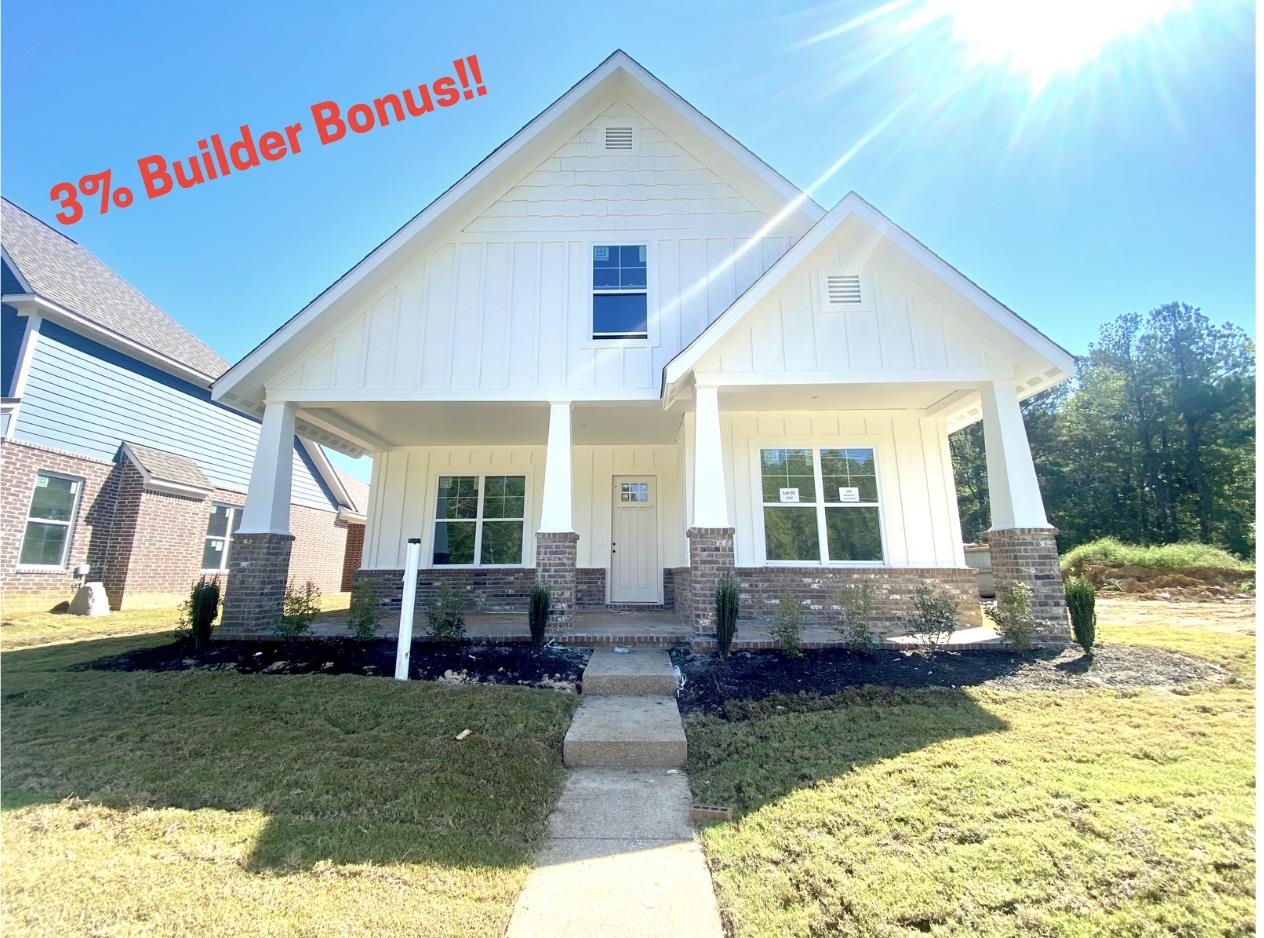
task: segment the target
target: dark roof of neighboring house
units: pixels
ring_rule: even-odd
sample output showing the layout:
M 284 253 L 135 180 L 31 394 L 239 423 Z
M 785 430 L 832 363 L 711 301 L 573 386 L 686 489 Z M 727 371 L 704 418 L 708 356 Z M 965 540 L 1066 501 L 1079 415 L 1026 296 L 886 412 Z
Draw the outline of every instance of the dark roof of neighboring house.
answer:
M 357 512 L 364 515 L 367 511 L 369 492 L 370 488 L 369 484 L 351 476 L 335 467 L 336 472 L 347 494 L 354 504 L 350 506 Z
M 211 489 L 212 485 L 194 460 L 161 450 L 125 441 L 124 445 L 130 452 L 133 458 L 148 475 L 156 480 L 189 487 Z
M 0 237 L 4 250 L 33 292 L 100 326 L 213 379 L 224 372 L 230 364 L 164 312 L 86 249 L 6 199 L 0 199 Z

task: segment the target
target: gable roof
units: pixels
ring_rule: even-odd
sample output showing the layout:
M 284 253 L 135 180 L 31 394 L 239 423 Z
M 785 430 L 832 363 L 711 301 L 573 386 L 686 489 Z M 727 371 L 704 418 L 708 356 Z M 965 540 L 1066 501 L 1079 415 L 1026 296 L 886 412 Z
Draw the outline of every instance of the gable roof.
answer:
M 425 243 L 425 238 L 485 201 L 517 173 L 521 175 L 549 156 L 559 136 L 568 135 L 598 115 L 584 113 L 585 106 L 602 99 L 612 90 L 640 94 L 657 109 L 653 116 L 664 130 L 681 129 L 694 134 L 711 167 L 739 176 L 761 191 L 763 207 L 771 214 L 799 214 L 809 225 L 824 216 L 824 210 L 745 146 L 713 122 L 623 51 L 617 50 L 484 159 L 215 381 L 213 392 L 216 398 L 237 407 L 255 405 L 263 384 L 257 377 L 259 370 L 293 338 L 316 323 L 336 302 L 351 303 L 369 293 L 377 278 L 388 274 L 392 260 L 409 246 Z
M 843 198 L 718 317 L 663 367 L 662 386 L 664 393 L 688 374 L 690 370 L 764 298 L 787 277 L 850 216 L 859 217 L 964 298 L 982 310 L 1004 328 L 1070 376 L 1075 367 L 1075 357 L 1027 321 L 998 301 L 852 190 Z
M 158 449 L 124 441 L 121 448 L 123 452 L 141 472 L 145 488 L 181 495 L 208 494 L 213 490 L 213 486 L 195 461 L 189 458 Z
M 0 199 L 0 240 L 6 257 L 32 295 L 50 301 L 70 315 L 169 359 L 205 377 L 207 384 L 226 369 L 229 363 L 155 305 L 139 291 L 81 245 L 53 229 L 5 198 Z

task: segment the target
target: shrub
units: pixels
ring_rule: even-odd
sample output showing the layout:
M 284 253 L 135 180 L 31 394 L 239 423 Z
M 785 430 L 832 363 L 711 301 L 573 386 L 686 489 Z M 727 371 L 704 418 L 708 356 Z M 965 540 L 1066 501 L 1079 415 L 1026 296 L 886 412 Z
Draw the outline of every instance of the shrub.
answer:
M 777 646 L 789 655 L 795 657 L 802 656 L 803 615 L 801 607 L 793 595 L 787 593 L 780 596 L 778 608 L 771 635 Z
M 300 590 L 291 582 L 287 584 L 284 595 L 282 611 L 274 626 L 276 632 L 286 638 L 297 638 L 304 635 L 310 631 L 312 621 L 320 611 L 320 589 L 309 579 Z
M 1086 654 L 1091 654 L 1095 639 L 1096 622 L 1095 605 L 1096 592 L 1092 583 L 1082 577 L 1070 577 L 1065 584 L 1065 593 L 1067 606 L 1070 614 L 1074 639 L 1082 647 Z
M 850 651 L 864 653 L 872 650 L 875 642 L 871 627 L 872 611 L 874 590 L 871 583 L 846 585 L 839 591 L 840 624 L 834 627 L 842 638 L 844 646 Z
M 736 634 L 739 609 L 739 594 L 737 585 L 731 574 L 725 573 L 718 582 L 715 595 L 716 628 L 717 650 L 721 658 L 727 658 L 730 652 L 732 642 Z
M 910 635 L 921 644 L 928 653 L 937 653 L 947 646 L 956 627 L 955 618 L 958 608 L 958 601 L 952 594 L 923 584 L 915 593 L 913 614 L 901 616 L 901 620 Z
M 539 647 L 544 644 L 551 601 L 551 591 L 544 585 L 537 583 L 531 587 L 529 598 L 528 618 L 533 647 Z
M 1060 563 L 1063 574 L 1082 575 L 1085 563 L 1113 563 L 1128 566 L 1152 567 L 1176 570 L 1199 567 L 1246 571 L 1253 569 L 1251 565 L 1218 548 L 1205 544 L 1185 542 L 1150 546 L 1126 544 L 1113 537 L 1107 537 L 1075 547 L 1062 556 Z
M 994 622 L 1002 638 L 1020 651 L 1030 650 L 1036 631 L 1036 622 L 1031 608 L 1032 592 L 1030 585 L 1022 581 L 1015 580 L 1000 585 L 997 590 L 996 607 L 987 610 L 987 614 Z
M 368 582 L 360 582 L 352 591 L 347 625 L 355 640 L 363 642 L 374 638 L 380 619 L 380 606 L 378 594 Z
M 191 636 L 196 649 L 201 650 L 209 643 L 213 623 L 218 614 L 221 592 L 219 577 L 215 576 L 208 580 L 204 574 L 192 583 L 189 596 L 179 606 L 179 629 L 177 634 L 183 637 Z
M 464 616 L 466 605 L 464 598 L 452 590 L 448 584 L 441 584 L 425 603 L 425 609 L 430 633 L 436 639 L 452 641 L 460 640 L 465 634 L 465 625 Z

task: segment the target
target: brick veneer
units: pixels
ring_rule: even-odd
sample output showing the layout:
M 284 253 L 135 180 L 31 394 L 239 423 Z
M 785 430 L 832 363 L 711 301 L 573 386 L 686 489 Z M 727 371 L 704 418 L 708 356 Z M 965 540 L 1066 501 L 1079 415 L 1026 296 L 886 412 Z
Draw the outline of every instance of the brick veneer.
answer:
M 730 527 L 720 528 L 691 527 L 686 532 L 689 544 L 689 604 L 686 621 L 692 624 L 695 635 L 715 635 L 715 593 L 717 585 L 724 574 L 734 570 L 734 529 Z
M 465 597 L 469 609 L 482 612 L 526 612 L 530 587 L 537 581 L 535 568 L 483 567 L 479 568 L 432 568 L 419 570 L 415 610 L 420 613 L 428 599 L 433 596 L 441 585 L 446 584 L 453 591 Z M 355 573 L 355 584 L 367 583 L 373 589 L 383 610 L 395 613 L 401 608 L 403 569 L 361 569 Z
M 550 589 L 552 595 L 549 611 L 549 630 L 570 629 L 577 604 L 577 548 L 579 536 L 576 532 L 538 532 L 536 536 L 536 571 L 539 582 Z
M 1020 579 L 1032 588 L 1032 611 L 1041 627 L 1040 638 L 1049 642 L 1069 640 L 1065 590 L 1060 570 L 1056 539 L 1056 528 L 1004 528 L 989 531 L 987 537 L 990 548 L 991 570 L 998 591 L 1007 583 Z
M 691 622 L 690 567 L 683 567 L 664 569 L 665 587 L 670 584 L 671 588 L 670 593 L 672 598 L 670 604 L 680 615 L 683 622 Z
M 219 625 L 214 636 L 220 639 L 258 637 L 272 634 L 277 616 L 282 612 L 285 587 L 288 581 L 290 560 L 295 537 L 291 534 L 262 533 L 258 534 L 235 534 L 229 558 L 229 573 Z
M 578 568 L 576 572 L 576 601 L 578 609 L 600 609 L 606 606 L 606 570 L 602 568 Z
M 348 591 L 352 589 L 355 576 L 362 563 L 365 531 L 365 523 L 349 523 L 346 528 L 346 540 L 340 586 L 341 591 Z

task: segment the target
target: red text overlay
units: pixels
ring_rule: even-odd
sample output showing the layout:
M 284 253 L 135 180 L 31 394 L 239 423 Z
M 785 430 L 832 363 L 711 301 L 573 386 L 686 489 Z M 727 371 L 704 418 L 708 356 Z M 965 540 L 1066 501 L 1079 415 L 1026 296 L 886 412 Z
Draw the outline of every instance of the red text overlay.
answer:
M 136 161 L 143 192 L 152 200 L 178 189 L 187 189 L 238 172 L 242 172 L 302 152 L 303 145 L 330 145 L 352 134 L 364 134 L 379 127 L 417 117 L 485 95 L 487 91 L 477 56 L 471 55 L 453 61 L 454 73 L 397 93 L 346 106 L 330 99 L 309 106 L 309 123 L 297 122 L 258 134 L 245 124 L 228 137 L 217 133 L 198 141 L 195 154 L 170 160 L 161 154 L 146 155 Z M 99 196 L 99 213 L 106 214 L 112 206 L 123 209 L 134 202 L 134 190 L 127 186 L 112 186 L 112 173 L 109 169 L 81 177 L 77 184 L 62 181 L 51 188 L 50 197 L 62 210 L 54 216 L 64 225 L 74 224 L 84 216 L 85 204 L 80 198 Z

